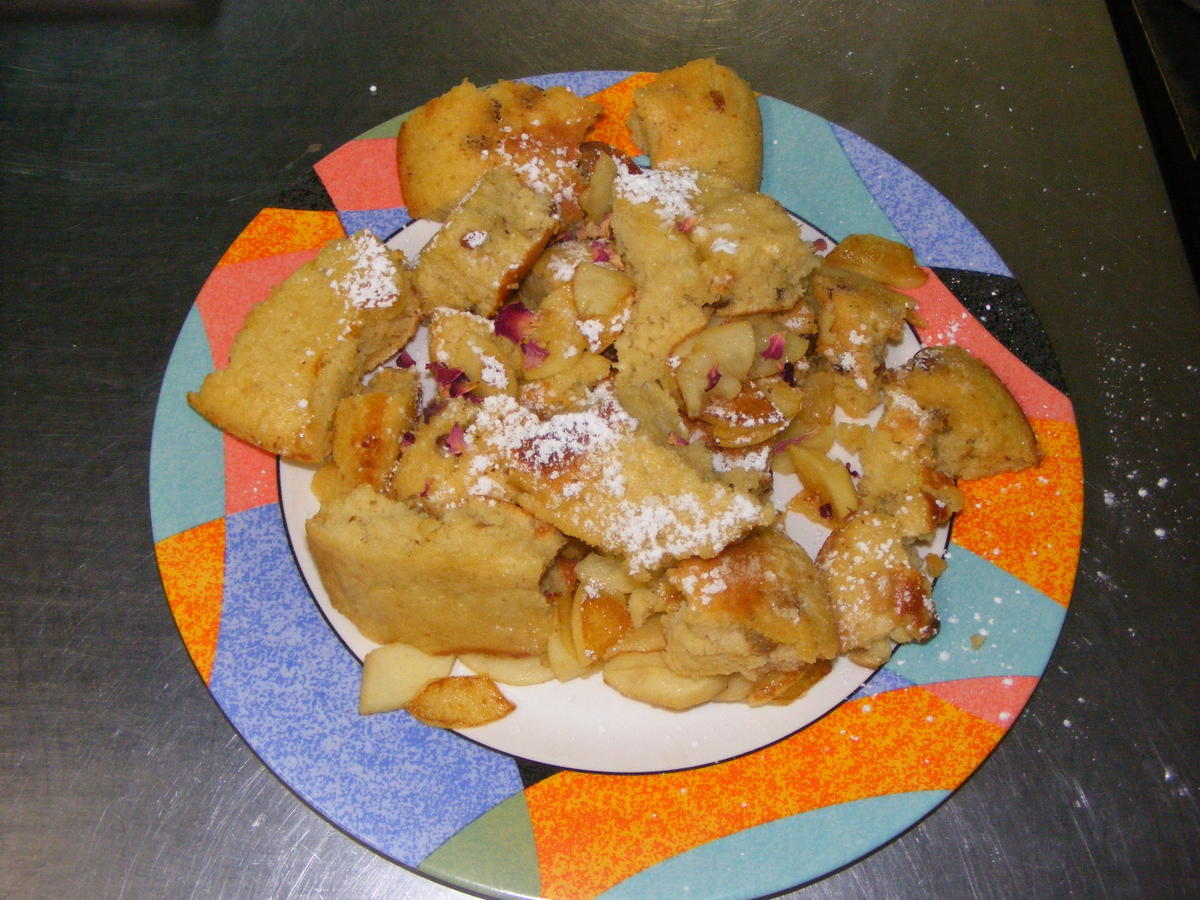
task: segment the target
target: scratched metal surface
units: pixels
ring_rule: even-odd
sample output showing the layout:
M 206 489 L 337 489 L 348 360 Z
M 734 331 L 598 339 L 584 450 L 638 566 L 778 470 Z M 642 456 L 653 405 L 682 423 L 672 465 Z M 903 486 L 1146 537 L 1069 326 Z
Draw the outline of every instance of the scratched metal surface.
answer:
M 1183 896 L 1196 889 L 1200 858 L 1198 693 L 1193 650 L 1200 620 L 1191 593 L 1200 582 L 1195 449 L 1200 309 L 1104 4 L 1017 1 L 969 8 L 954 2 L 523 2 L 258 4 L 229 0 L 211 17 L 138 15 L 7 20 L 0 31 L 0 207 L 3 213 L 0 428 L 0 896 L 213 897 L 458 897 L 383 860 L 321 820 L 270 775 L 231 729 L 193 672 L 167 611 L 152 557 L 147 507 L 147 454 L 155 397 L 173 338 L 204 276 L 243 225 L 321 153 L 469 75 L 476 80 L 579 68 L 657 69 L 716 52 L 760 90 L 810 109 L 855 130 L 920 172 L 977 224 L 1022 281 L 1056 348 L 1080 419 L 1087 478 L 1086 535 L 1075 597 L 1051 668 L 1020 720 L 976 774 L 933 815 L 866 859 L 796 893 L 803 897 Z

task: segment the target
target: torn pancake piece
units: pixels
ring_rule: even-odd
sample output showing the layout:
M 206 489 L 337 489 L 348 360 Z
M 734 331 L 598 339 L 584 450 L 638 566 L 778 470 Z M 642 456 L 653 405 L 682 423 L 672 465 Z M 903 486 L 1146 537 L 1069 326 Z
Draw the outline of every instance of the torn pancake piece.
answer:
M 655 168 L 682 167 L 721 174 L 733 179 L 744 191 L 758 191 L 762 169 L 762 122 L 754 91 L 735 72 L 710 58 L 694 60 L 678 68 L 662 72 L 651 83 L 634 91 L 634 108 L 629 118 L 629 126 L 635 142 L 648 154 Z
M 355 390 L 358 381 L 368 370 L 404 345 L 416 331 L 419 313 L 405 271 L 391 251 L 366 231 L 329 242 L 313 260 L 300 267 L 250 312 L 232 344 L 228 366 L 207 376 L 198 391 L 189 393 L 189 404 L 214 425 L 270 453 L 300 462 L 321 463 L 330 453 L 334 413 L 341 399 Z
M 915 551 L 905 538 L 900 522 L 893 517 L 860 511 L 835 528 L 822 546 L 816 561 L 825 578 L 837 622 L 841 651 L 855 662 L 865 666 L 878 667 L 888 660 L 896 644 L 927 641 L 937 634 L 938 626 L 937 614 L 932 599 L 932 584 L 922 572 Z
M 545 90 L 530 84 L 503 80 L 480 89 L 467 80 L 411 113 L 400 128 L 397 144 L 399 181 L 410 216 L 443 221 L 453 206 L 487 170 L 504 165 L 517 172 L 526 183 L 553 197 L 560 210 L 577 210 L 579 146 L 603 110 L 598 103 L 578 97 L 565 87 L 556 86 Z
M 593 390 L 585 407 L 542 419 L 504 395 L 484 399 L 470 435 L 493 449 L 511 486 L 517 490 L 517 503 L 540 519 L 611 556 L 620 557 L 635 577 L 689 557 L 711 557 L 755 528 L 772 522 L 775 511 L 761 501 L 686 466 L 672 449 L 649 438 L 637 428 L 637 422 L 616 401 L 607 383 Z
M 712 560 L 690 559 L 666 571 L 665 577 L 681 601 L 665 615 L 666 663 L 678 673 L 699 676 L 738 673 L 753 682 L 771 672 L 797 671 L 814 662 L 836 658 L 839 647 L 834 615 L 820 571 L 801 546 L 779 531 L 764 529 L 732 545 Z
M 390 500 L 363 484 L 349 494 L 328 503 L 307 524 L 308 544 L 334 607 L 352 621 L 368 639 L 384 644 L 402 641 L 430 654 L 478 652 L 515 656 L 542 654 L 553 627 L 553 613 L 540 588 L 541 578 L 564 543 L 563 535 L 512 504 L 473 496 L 435 516 L 408 500 Z
M 487 171 L 450 214 L 444 226 L 420 252 L 413 275 L 413 286 L 427 314 L 439 307 L 466 310 L 487 317 L 493 316 L 519 283 L 548 242 L 558 221 L 549 197 L 523 184 L 510 169 L 498 168 Z

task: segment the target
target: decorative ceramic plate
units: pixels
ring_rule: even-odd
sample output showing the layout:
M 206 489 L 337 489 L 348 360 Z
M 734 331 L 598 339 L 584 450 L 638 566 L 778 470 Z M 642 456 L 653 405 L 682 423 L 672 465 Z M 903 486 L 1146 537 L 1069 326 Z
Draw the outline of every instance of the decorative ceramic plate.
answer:
M 187 407 L 186 396 L 211 369 L 226 365 L 230 344 L 247 311 L 328 240 L 365 227 L 394 245 L 409 222 L 395 172 L 395 140 L 403 115 L 364 134 L 320 160 L 311 175 L 254 218 L 215 266 L 183 324 L 166 372 L 155 420 L 151 461 L 151 506 L 155 548 L 169 604 L 198 671 L 235 727 L 276 775 L 330 821 L 380 853 L 431 878 L 488 896 L 753 898 L 813 880 L 877 848 L 931 811 L 979 765 L 1013 723 L 1042 674 L 1061 627 L 1079 555 L 1083 475 L 1073 411 L 1040 324 L 1002 260 L 959 211 L 911 171 L 855 134 L 782 101 L 761 97 L 765 150 L 763 190 L 835 240 L 854 232 L 876 233 L 909 244 L 934 277 L 914 291 L 924 344 L 960 343 L 981 358 L 1005 381 L 1031 421 L 1046 456 L 1039 468 L 962 484 L 967 504 L 952 526 L 947 571 L 934 586 L 942 632 L 927 645 L 903 645 L 875 675 L 830 685 L 811 711 L 737 710 L 776 719 L 759 735 L 722 745 L 715 735 L 740 730 L 699 716 L 649 752 L 627 752 L 659 725 L 628 700 L 589 739 L 607 748 L 590 755 L 578 749 L 590 736 L 577 730 L 553 747 L 554 715 L 518 740 L 426 728 L 403 712 L 363 718 L 356 713 L 361 648 L 346 627 L 323 612 L 298 539 L 306 507 L 304 479 L 277 460 L 213 429 Z M 543 86 L 562 84 L 606 107 L 597 138 L 637 155 L 625 126 L 632 90 L 653 76 L 620 72 L 580 72 L 526 79 Z

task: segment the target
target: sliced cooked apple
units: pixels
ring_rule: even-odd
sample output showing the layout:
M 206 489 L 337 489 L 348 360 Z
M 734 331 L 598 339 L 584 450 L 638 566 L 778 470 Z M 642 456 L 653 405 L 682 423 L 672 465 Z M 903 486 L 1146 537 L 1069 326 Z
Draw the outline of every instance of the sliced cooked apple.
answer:
M 820 660 L 795 671 L 769 673 L 758 680 L 745 698 L 747 705 L 758 706 L 767 704 L 786 705 L 801 697 L 814 685 L 828 674 L 833 666 L 831 660 Z
M 689 417 L 696 417 L 704 404 L 707 392 L 713 386 L 710 377 L 717 367 L 716 358 L 712 354 L 691 349 L 685 357 L 678 357 L 680 361 L 674 372 L 676 384 L 682 403 L 684 411 Z
M 778 374 L 786 363 L 795 363 L 803 359 L 808 349 L 809 343 L 804 337 L 788 329 L 776 317 L 765 315 L 756 315 L 747 317 L 755 333 L 756 343 L 756 354 L 748 374 L 751 379 Z
M 626 697 L 671 710 L 684 710 L 712 700 L 725 689 L 729 677 L 723 675 L 698 677 L 679 675 L 666 666 L 663 652 L 646 653 L 620 653 L 604 664 L 603 675 L 605 683 Z
M 831 518 L 830 524 L 843 521 L 847 516 L 858 508 L 859 500 L 852 477 L 842 462 L 837 461 L 814 449 L 803 445 L 792 444 L 786 448 L 796 474 L 805 490 L 811 492 L 818 500 L 818 506 L 829 505 L 830 517 L 819 516 L 818 521 Z M 795 511 L 808 512 L 804 508 Z
M 560 631 L 551 635 L 547 644 L 547 663 L 557 680 L 565 682 L 592 674 L 597 664 L 580 661 L 569 638 L 569 632 L 565 633 Z
M 529 685 L 542 683 L 555 678 L 554 673 L 545 660 L 541 656 L 521 657 L 508 657 L 491 654 L 473 653 L 459 654 L 459 661 L 477 675 L 486 676 L 501 684 L 518 685 Z
M 676 385 L 683 402 L 685 413 L 694 418 L 704 403 L 705 395 L 715 389 L 720 397 L 730 399 L 738 394 L 754 363 L 757 346 L 753 327 L 748 320 L 735 320 L 704 329 L 681 342 L 672 355 L 678 362 L 675 368 Z
M 540 379 L 552 376 L 569 368 L 580 354 L 586 350 L 586 341 L 576 325 L 577 317 L 571 286 L 567 283 L 544 297 L 537 311 L 533 326 L 522 346 L 525 352 L 525 374 L 528 379 Z
M 927 273 L 917 265 L 912 249 L 902 244 L 873 234 L 852 234 L 843 239 L 826 258 L 831 264 L 851 270 L 897 288 L 906 289 L 918 287 L 926 281 Z
M 429 683 L 406 707 L 412 716 L 425 724 L 440 728 L 457 729 L 475 727 L 499 720 L 514 710 L 515 706 L 500 691 L 491 678 L 476 675 L 443 677 Z
M 693 336 L 694 347 L 704 352 L 710 353 L 716 358 L 723 374 L 739 378 L 746 378 L 754 361 L 757 345 L 753 327 L 749 322 L 742 320 L 732 320 L 706 329 Z
M 653 652 L 665 649 L 666 643 L 665 633 L 661 615 L 656 615 L 645 620 L 640 626 L 624 633 L 612 647 L 613 653 L 638 652 Z
M 593 222 L 597 222 L 612 211 L 615 178 L 617 174 L 617 166 L 612 156 L 606 152 L 600 151 L 595 153 L 590 176 L 586 187 L 580 195 L 580 205 L 586 216 Z
M 590 553 L 577 562 L 575 569 L 575 575 L 580 583 L 589 582 L 598 590 L 625 594 L 629 594 L 641 586 L 630 576 L 622 563 L 611 557 L 598 553 Z
M 778 434 L 786 428 L 790 420 L 775 404 L 765 391 L 756 385 L 749 384 L 735 396 L 728 400 L 710 395 L 696 417 L 710 426 L 712 439 L 719 447 L 728 448 L 746 447 L 760 444 Z
M 605 659 L 608 652 L 624 635 L 633 630 L 632 622 L 623 595 L 606 592 L 594 592 L 585 581 L 577 591 L 572 616 L 572 636 L 576 650 L 582 661 L 593 661 Z
M 590 262 L 583 262 L 575 270 L 572 281 L 576 308 L 581 318 L 593 318 L 610 319 L 620 314 L 629 306 L 635 287 L 631 278 L 620 270 Z
M 454 663 L 454 656 L 433 656 L 405 643 L 392 643 L 377 648 L 368 653 L 363 663 L 360 685 L 359 713 L 366 715 L 403 708 L 431 682 L 449 675 Z
M 746 700 L 756 683 L 739 673 L 729 675 L 726 687 L 713 700 L 717 702 L 741 702 Z

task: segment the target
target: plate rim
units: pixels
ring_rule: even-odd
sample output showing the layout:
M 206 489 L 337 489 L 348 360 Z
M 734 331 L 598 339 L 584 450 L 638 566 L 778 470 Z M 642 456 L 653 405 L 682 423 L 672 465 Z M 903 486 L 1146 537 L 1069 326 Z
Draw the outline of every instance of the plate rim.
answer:
M 501 888 L 472 885 L 469 880 L 465 880 L 461 873 L 438 874 L 436 868 L 423 868 L 423 861 L 409 862 L 395 857 L 378 847 L 367 838 L 357 833 L 326 813 L 320 806 L 313 802 L 309 795 L 302 786 L 295 785 L 287 778 L 278 771 L 277 767 L 271 765 L 270 761 L 261 753 L 253 741 L 247 736 L 245 731 L 234 716 L 229 712 L 219 698 L 214 694 L 214 698 L 234 728 L 250 746 L 251 749 L 267 766 L 283 782 L 302 800 L 315 809 L 328 821 L 340 830 L 385 856 L 392 859 L 404 867 L 440 882 L 459 888 L 476 891 L 504 890 Z M 165 429 L 167 421 L 163 411 L 164 404 L 173 405 L 177 404 L 178 398 L 165 396 L 168 386 L 169 378 L 165 375 L 159 398 L 159 405 L 156 411 L 154 421 L 154 434 L 152 438 L 151 459 L 151 513 L 152 521 L 157 518 L 154 500 L 156 484 L 161 491 L 162 466 L 155 467 L 156 447 L 160 462 L 162 454 L 170 451 L 165 446 L 168 442 L 165 432 L 160 436 L 160 425 Z M 836 866 L 807 878 L 802 881 L 794 880 L 786 880 L 770 887 L 768 891 L 786 890 L 799 884 L 806 883 L 828 874 L 836 869 L 848 864 L 897 837 L 917 823 L 948 797 L 952 795 L 957 784 L 929 804 L 925 810 L 915 817 L 895 828 L 891 834 L 873 846 L 853 855 Z M 601 70 L 595 73 L 585 70 L 581 72 L 565 73 L 554 73 L 549 75 L 533 76 L 522 80 L 537 82 L 555 83 L 551 79 L 567 77 L 584 77 L 593 74 L 620 76 L 627 79 L 631 76 L 642 73 L 617 72 L 612 70 Z M 642 873 L 638 873 L 628 879 L 615 883 L 617 886 L 625 884 L 625 887 L 614 891 L 614 896 L 622 895 L 630 889 L 636 891 L 629 896 L 635 896 L 637 888 L 634 882 Z M 184 331 L 189 327 L 186 321 L 176 338 L 176 345 L 172 348 L 171 360 L 168 364 L 168 371 L 176 360 L 176 354 L 181 350 L 180 346 L 184 339 Z M 168 602 L 171 603 L 172 588 L 168 583 L 168 574 L 163 565 L 163 552 L 158 552 L 160 572 L 164 579 L 164 589 L 168 596 Z M 1002 733 L 986 752 L 974 762 L 964 779 L 977 769 L 994 750 L 1003 734 Z M 159 528 L 154 531 L 154 539 L 156 551 L 167 541 L 176 536 L 179 533 L 163 534 Z M 780 104 L 787 108 L 808 116 L 816 115 L 792 104 L 772 98 L 763 98 L 768 101 Z M 1061 628 L 1061 620 L 1058 627 L 1050 637 L 1046 655 L 1047 659 L 1057 643 Z M 193 647 L 181 626 L 181 635 L 195 662 L 196 655 Z M 211 668 L 207 678 L 202 666 L 198 662 L 197 666 L 202 678 L 211 689 Z M 1045 669 L 1044 662 L 1034 678 L 1034 686 L 1040 681 Z M 1069 599 L 1069 584 L 1066 599 L 1053 598 L 1062 605 L 1064 612 Z M 918 176 L 901 163 L 893 160 L 894 164 L 912 174 L 914 178 L 920 180 Z M 1074 427 L 1073 410 L 1068 424 L 1074 430 L 1075 440 L 1078 441 L 1078 431 Z M 668 857 L 657 865 L 664 866 L 681 857 L 678 856 Z M 188 313 L 188 322 L 196 315 L 197 306 L 193 304 Z M 724 761 L 707 766 L 699 767 L 702 769 L 713 768 L 725 765 Z M 653 775 L 648 776 L 634 775 L 632 776 L 605 776 L 621 778 L 628 777 L 634 778 L 651 777 L 658 777 Z M 176 605 L 172 604 L 171 609 L 179 623 L 179 613 Z M 1083 505 L 1079 502 L 1076 517 L 1081 519 Z M 1078 529 L 1074 533 L 1076 540 L 1075 554 L 1077 560 L 1078 548 Z M 831 128 L 836 128 L 835 124 L 816 116 L 820 121 L 824 122 Z M 1063 399 L 1067 409 L 1071 409 L 1069 400 L 1063 393 Z M 780 819 L 768 819 L 764 824 L 770 824 L 780 821 Z M 819 223 L 814 223 L 819 228 L 827 231 L 830 229 Z M 745 834 L 746 831 L 733 832 L 730 836 Z M 521 791 L 526 792 L 530 786 L 522 785 Z M 929 190 L 934 194 L 941 197 L 930 185 Z M 1071 566 L 1072 578 L 1075 567 L 1074 562 Z M 883 151 L 870 145 L 880 153 L 886 155 Z M 349 144 L 362 138 L 352 138 Z M 756 755 L 762 751 L 753 751 L 750 755 Z M 227 518 L 227 514 L 221 517 L 222 521 Z M 1028 698 L 1020 704 L 1023 707 Z M 785 738 L 780 741 L 787 741 L 791 738 Z M 874 675 L 867 683 L 875 679 Z M 339 148 L 333 153 L 336 153 L 343 148 Z M 331 629 L 334 633 L 336 636 L 336 629 Z M 318 161 L 317 168 L 322 164 Z M 279 517 L 282 523 L 282 513 Z M 498 896 L 505 895 L 498 892 Z M 873 693 L 866 696 L 874 696 Z M 1039 328 L 1041 323 L 1037 323 Z M 336 639 L 340 641 L 340 636 Z M 280 502 L 276 499 L 276 503 Z

